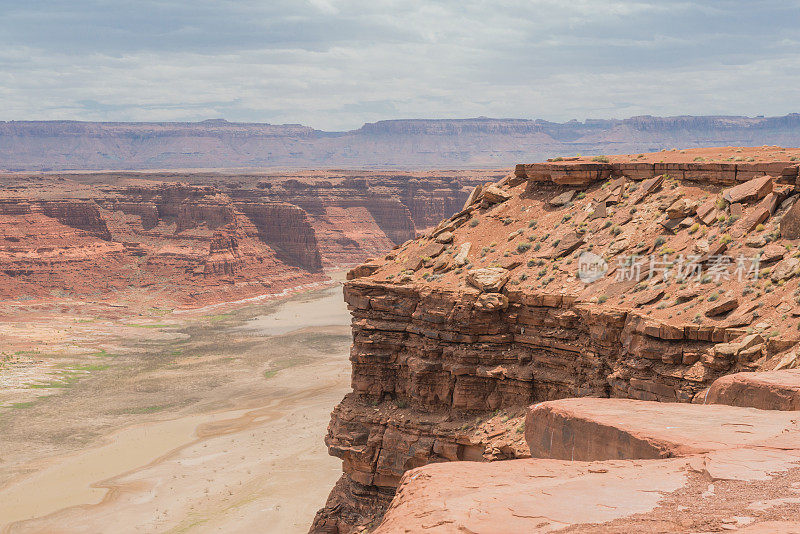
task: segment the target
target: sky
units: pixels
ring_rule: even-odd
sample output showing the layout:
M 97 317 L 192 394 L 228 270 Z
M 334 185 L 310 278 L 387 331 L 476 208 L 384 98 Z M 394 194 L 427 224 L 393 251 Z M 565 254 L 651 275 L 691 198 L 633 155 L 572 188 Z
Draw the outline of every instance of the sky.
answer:
M 326 130 L 349 130 L 377 120 L 407 118 L 513 117 L 562 121 L 591 118 L 624 118 L 637 115 L 779 115 L 800 111 L 800 0 L 637 1 L 561 0 L 455 0 L 427 1 L 403 0 L 0 0 L 0 120 L 191 121 L 218 118 L 241 122 L 298 123 Z

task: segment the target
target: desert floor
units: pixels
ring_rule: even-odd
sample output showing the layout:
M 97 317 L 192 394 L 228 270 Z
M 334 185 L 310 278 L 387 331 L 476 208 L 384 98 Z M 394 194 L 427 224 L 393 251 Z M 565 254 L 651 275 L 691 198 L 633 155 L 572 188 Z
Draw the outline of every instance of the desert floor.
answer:
M 252 301 L 197 310 L 119 308 L 100 302 L 22 303 L 0 306 L 0 533 L 25 532 L 305 532 L 340 473 L 339 461 L 328 456 L 323 441 L 331 409 L 349 389 L 349 317 L 338 284 L 277 300 Z

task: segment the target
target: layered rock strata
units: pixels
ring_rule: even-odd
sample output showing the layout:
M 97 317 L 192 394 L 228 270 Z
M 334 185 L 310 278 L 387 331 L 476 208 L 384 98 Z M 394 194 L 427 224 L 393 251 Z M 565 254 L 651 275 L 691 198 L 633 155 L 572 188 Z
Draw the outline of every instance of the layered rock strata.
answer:
M 152 297 L 195 304 L 242 298 L 325 280 L 323 269 L 356 263 L 405 241 L 460 206 L 477 180 L 495 175 L 491 172 L 402 174 L 340 171 L 285 174 L 249 173 L 245 174 L 144 172 L 74 173 L 54 175 L 0 175 L 4 185 L 0 199 L 0 298 L 35 298 L 51 296 L 56 292 L 79 295 L 109 296 L 113 292 L 143 290 Z
M 403 473 L 429 462 L 525 458 L 531 451 L 521 443 L 521 414 L 530 404 L 569 397 L 612 397 L 675 403 L 701 403 L 714 380 L 729 373 L 798 366 L 795 346 L 800 336 L 800 314 L 795 314 L 800 263 L 797 241 L 782 229 L 794 220 L 798 163 L 787 161 L 768 163 L 657 163 L 610 157 L 607 162 L 580 160 L 519 166 L 501 181 L 476 188 L 462 210 L 424 236 L 351 271 L 344 295 L 353 316 L 352 391 L 334 411 L 326 440 L 331 454 L 342 458 L 344 474 L 311 530 L 347 532 L 376 525 Z

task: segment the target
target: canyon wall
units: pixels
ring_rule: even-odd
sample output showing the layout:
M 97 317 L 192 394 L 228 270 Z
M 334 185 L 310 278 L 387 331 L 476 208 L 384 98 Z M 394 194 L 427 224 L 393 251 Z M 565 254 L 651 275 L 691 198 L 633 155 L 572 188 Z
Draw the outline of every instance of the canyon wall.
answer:
M 642 116 L 625 119 L 573 121 L 558 123 L 541 120 L 480 118 L 431 120 L 392 120 L 366 124 L 359 129 L 341 132 L 327 132 L 300 125 L 276 125 L 212 120 L 195 123 L 101 123 L 66 121 L 18 121 L 0 122 L 0 169 L 19 170 L 198 168 L 244 167 L 257 168 L 483 168 L 509 167 L 518 161 L 537 161 L 548 157 L 581 154 L 638 153 L 665 149 L 711 146 L 800 145 L 800 114 L 790 114 L 781 117 L 695 116 L 663 117 Z
M 480 171 L 409 174 L 333 172 L 321 171 L 307 174 L 123 172 L 36 174 L 9 174 L 0 176 L 3 186 L 0 204 L 0 297 L 11 299 L 30 299 L 61 295 L 110 297 L 124 294 L 189 304 L 197 304 L 242 298 L 326 280 L 324 269 L 360 262 L 410 239 L 463 203 L 474 184 L 497 177 L 497 173 Z M 416 201 L 411 207 L 406 203 L 411 197 Z
M 797 312 L 800 230 L 790 235 L 781 228 L 800 228 L 800 204 L 794 205 L 798 176 L 797 150 L 777 161 L 699 162 L 709 155 L 661 153 L 596 161 L 585 159 L 522 165 L 495 184 L 477 188 L 467 207 L 423 236 L 351 271 L 344 295 L 353 316 L 352 390 L 334 410 L 326 439 L 331 454 L 342 459 L 343 475 L 311 529 L 315 532 L 348 532 L 375 528 L 406 471 L 430 463 L 465 460 L 488 461 L 528 457 L 531 453 L 523 438 L 525 409 L 534 403 L 570 397 L 614 397 L 675 403 L 703 402 L 706 389 L 721 375 L 798 363 L 794 348 L 800 338 L 800 316 Z M 657 258 L 671 269 L 690 256 L 711 274 L 680 278 L 648 273 L 646 261 L 622 278 L 630 258 Z M 765 275 L 742 279 L 732 275 L 738 257 L 759 257 Z M 588 258 L 604 267 L 599 277 L 585 281 L 579 268 Z M 717 257 L 732 258 L 725 277 Z

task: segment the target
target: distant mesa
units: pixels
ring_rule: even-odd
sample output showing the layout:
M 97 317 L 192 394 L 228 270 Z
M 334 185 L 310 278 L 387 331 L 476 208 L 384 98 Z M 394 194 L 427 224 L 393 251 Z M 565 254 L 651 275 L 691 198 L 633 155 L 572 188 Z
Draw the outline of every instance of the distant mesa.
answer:
M 249 168 L 507 168 L 520 161 L 539 161 L 556 156 L 652 152 L 664 149 L 721 146 L 800 145 L 800 114 L 793 113 L 782 117 L 688 116 L 665 117 L 639 116 L 626 119 L 593 119 L 560 123 L 538 120 L 508 118 L 420 119 L 378 121 L 350 131 L 328 132 L 297 124 L 237 123 L 218 118 L 195 122 L 108 123 L 67 121 L 18 121 L 0 122 L 0 167 L 15 171 L 46 171 L 126 169 Z

